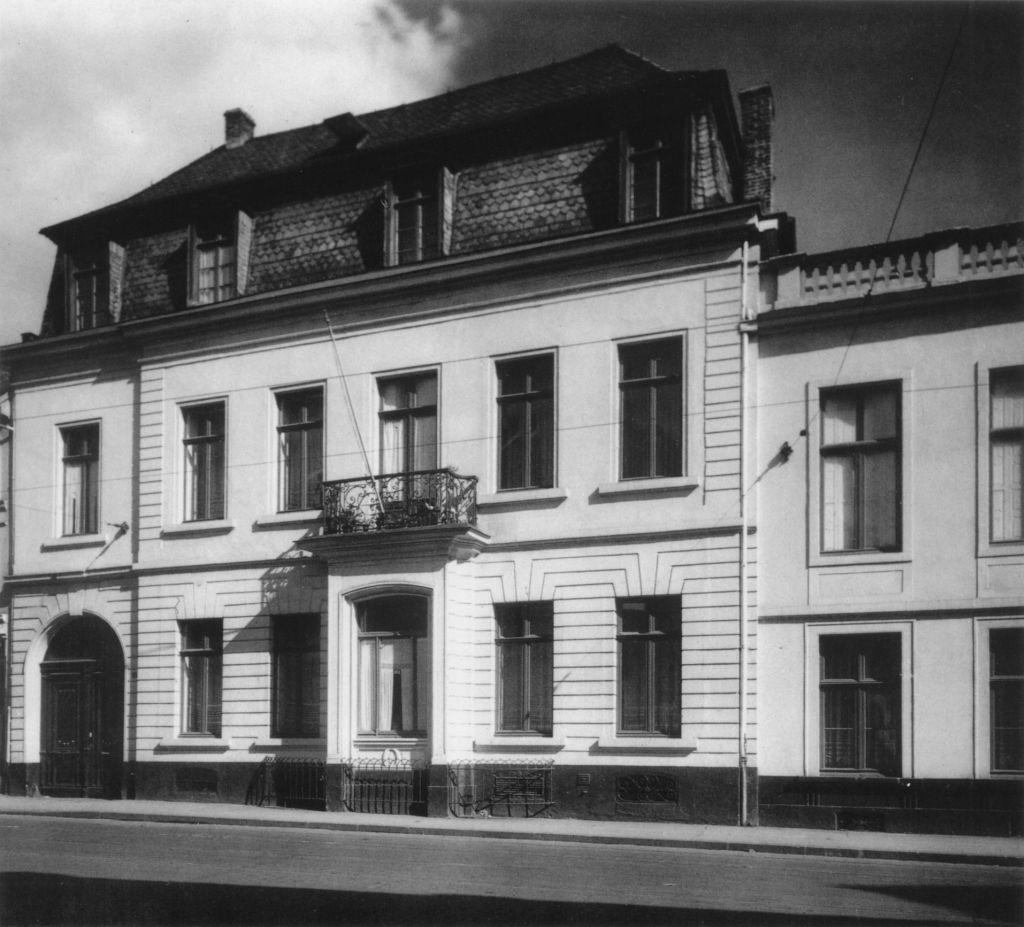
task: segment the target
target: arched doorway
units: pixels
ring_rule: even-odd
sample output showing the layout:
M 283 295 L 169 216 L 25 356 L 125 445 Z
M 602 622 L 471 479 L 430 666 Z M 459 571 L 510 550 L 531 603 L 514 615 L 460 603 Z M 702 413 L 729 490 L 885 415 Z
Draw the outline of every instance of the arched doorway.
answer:
M 59 629 L 50 642 L 40 668 L 42 685 L 40 789 L 44 794 L 58 796 L 120 797 L 122 779 L 124 660 L 120 644 L 113 630 L 103 620 L 84 614 L 72 619 Z

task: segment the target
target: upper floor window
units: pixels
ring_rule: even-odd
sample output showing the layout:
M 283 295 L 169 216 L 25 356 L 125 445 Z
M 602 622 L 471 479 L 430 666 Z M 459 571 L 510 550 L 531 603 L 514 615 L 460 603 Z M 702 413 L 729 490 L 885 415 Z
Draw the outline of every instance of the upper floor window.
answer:
M 70 259 L 69 284 L 69 331 L 81 331 L 101 326 L 110 323 L 110 300 L 109 295 L 110 273 L 106 254 L 76 255 Z
M 185 521 L 223 519 L 225 508 L 225 405 L 222 401 L 183 409 L 185 490 Z
M 438 390 L 436 373 L 431 372 L 379 380 L 380 410 L 380 473 L 406 473 L 423 470 L 431 470 L 437 468 L 437 416 Z
M 991 751 L 991 770 L 999 772 L 1024 772 L 1024 627 L 994 629 L 990 631 Z
M 681 733 L 681 607 L 678 597 L 663 597 L 621 600 L 618 605 L 619 695 L 619 732 L 625 734 L 660 734 L 671 737 L 679 737 Z
M 193 227 L 191 245 L 192 301 L 201 304 L 209 304 L 232 298 L 237 294 L 237 256 L 235 223 L 228 219 L 223 221 L 199 223 Z
M 222 622 L 218 619 L 181 621 L 181 643 L 183 714 L 183 732 L 190 734 L 204 734 L 219 737 L 221 732 L 222 696 L 222 661 L 223 637 Z
M 820 669 L 821 770 L 856 773 L 871 772 L 894 776 L 901 773 L 900 745 L 901 703 L 900 635 L 896 633 L 824 635 L 820 638 Z
M 553 658 L 553 610 L 551 602 L 496 605 L 498 694 L 497 730 L 503 733 L 531 733 L 550 736 L 552 732 Z
M 1022 473 L 1024 469 L 1024 367 L 1013 367 L 992 371 L 990 380 L 991 400 L 990 425 L 990 486 L 991 538 L 993 542 L 1024 540 L 1024 504 L 1022 500 Z
M 274 617 L 273 621 L 274 685 L 272 732 L 275 737 L 297 737 L 316 738 L 320 731 L 320 617 L 316 615 L 290 615 Z
M 319 388 L 277 394 L 279 459 L 279 511 L 293 511 L 318 508 L 320 504 L 320 485 L 323 475 L 323 391 Z
M 62 428 L 60 432 L 62 445 L 62 534 L 66 536 L 92 534 L 98 532 L 99 424 L 92 423 Z
M 678 215 L 684 211 L 686 199 L 686 181 L 684 136 L 680 127 L 645 125 L 630 130 L 623 135 L 623 217 L 625 222 L 636 222 Z
M 901 438 L 900 383 L 889 383 L 827 390 L 821 393 L 821 542 L 823 552 L 862 550 L 895 551 L 901 549 Z
M 391 264 L 398 265 L 414 263 L 433 258 L 440 254 L 441 219 L 439 179 L 437 169 L 430 168 L 401 174 L 390 183 L 388 197 L 390 238 L 388 250 Z
M 683 471 L 683 379 L 682 338 L 674 338 L 619 345 L 621 435 L 621 475 L 623 479 L 681 476 Z
M 551 487 L 553 483 L 554 461 L 554 416 L 553 377 L 554 359 L 550 354 L 504 361 L 497 363 L 499 422 L 499 489 L 512 489 Z

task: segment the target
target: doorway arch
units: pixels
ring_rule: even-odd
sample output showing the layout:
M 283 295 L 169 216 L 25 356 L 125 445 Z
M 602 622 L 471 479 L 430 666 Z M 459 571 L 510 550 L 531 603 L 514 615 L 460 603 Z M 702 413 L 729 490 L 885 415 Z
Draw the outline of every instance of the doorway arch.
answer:
M 123 769 L 124 686 L 124 657 L 117 635 L 107 623 L 94 616 L 86 614 L 67 620 L 51 638 L 40 666 L 41 694 L 40 768 L 40 789 L 44 794 L 56 796 L 120 797 Z

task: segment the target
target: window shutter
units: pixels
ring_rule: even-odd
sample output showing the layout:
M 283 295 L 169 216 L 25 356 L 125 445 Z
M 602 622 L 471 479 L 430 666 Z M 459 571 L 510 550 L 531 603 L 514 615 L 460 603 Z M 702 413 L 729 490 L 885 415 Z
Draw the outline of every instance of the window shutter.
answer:
M 442 167 L 440 173 L 440 198 L 441 207 L 439 211 L 441 224 L 440 237 L 442 255 L 450 255 L 452 245 L 457 185 L 457 176 L 446 167 Z
M 186 268 L 187 304 L 192 305 L 198 301 L 198 270 L 196 266 L 197 258 L 197 231 L 194 223 L 189 225 L 188 232 Z
M 126 255 L 125 248 L 117 242 L 112 241 L 108 243 L 108 313 L 112 322 L 120 322 L 122 315 L 123 293 L 126 264 Z
M 251 250 L 253 234 L 253 220 L 245 211 L 239 211 L 237 216 L 236 237 L 236 295 L 244 295 L 247 289 L 250 265 Z
M 383 220 L 384 240 L 383 244 L 384 266 L 392 267 L 397 265 L 397 226 L 396 211 L 394 207 L 395 193 L 393 182 L 388 180 L 379 201 L 383 212 Z
M 630 222 L 632 217 L 632 212 L 630 204 L 631 194 L 631 175 L 629 161 L 630 146 L 627 132 L 623 129 L 619 134 L 618 142 L 619 152 L 619 221 L 623 224 Z

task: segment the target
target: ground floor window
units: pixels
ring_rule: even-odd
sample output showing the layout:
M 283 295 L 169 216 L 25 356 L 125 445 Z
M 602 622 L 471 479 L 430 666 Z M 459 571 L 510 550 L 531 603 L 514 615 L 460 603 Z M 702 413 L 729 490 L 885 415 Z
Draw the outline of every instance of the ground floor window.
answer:
M 625 734 L 658 734 L 678 738 L 681 733 L 681 697 L 680 654 L 681 610 L 679 597 L 664 596 L 652 598 L 620 600 L 618 604 L 619 694 L 619 732 Z
M 360 604 L 358 611 L 358 730 L 360 734 L 396 734 L 406 736 L 424 736 L 429 722 L 430 692 L 430 639 L 428 633 L 428 599 L 419 596 L 397 595 L 369 600 Z
M 314 738 L 320 735 L 320 615 L 290 615 L 275 617 L 273 627 L 274 664 L 273 736 Z
M 222 696 L 222 621 L 216 619 L 181 622 L 181 646 L 183 701 L 183 732 L 189 734 L 205 734 L 219 737 L 221 732 Z
M 495 605 L 497 640 L 498 674 L 498 731 L 505 733 L 530 733 L 548 736 L 552 735 L 553 655 L 553 608 L 550 602 Z
M 990 630 L 991 754 L 991 767 L 993 772 L 1024 772 L 1024 628 L 1001 628 Z
M 896 633 L 827 635 L 820 637 L 821 763 L 823 771 L 870 772 L 896 777 L 901 773 L 900 738 L 901 710 L 901 652 L 900 635 Z

